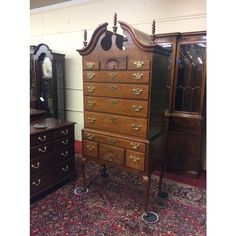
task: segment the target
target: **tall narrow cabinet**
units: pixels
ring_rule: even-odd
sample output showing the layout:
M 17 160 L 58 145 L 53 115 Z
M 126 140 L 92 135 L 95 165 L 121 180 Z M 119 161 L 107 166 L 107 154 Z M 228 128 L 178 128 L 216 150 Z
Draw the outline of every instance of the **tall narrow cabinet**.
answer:
M 164 120 L 164 113 L 166 102 L 166 91 L 165 84 L 168 74 L 168 61 L 170 50 L 163 48 L 155 43 L 152 36 L 142 32 L 134 28 L 125 22 L 119 21 L 120 26 L 123 31 L 123 35 L 116 33 L 117 26 L 113 26 L 113 32 L 107 30 L 107 23 L 102 24 L 96 29 L 91 38 L 91 41 L 87 44 L 85 36 L 84 47 L 77 51 L 82 55 L 83 69 L 84 116 L 84 129 L 82 130 L 83 152 L 83 156 L 87 159 L 93 160 L 102 165 L 109 166 L 113 166 L 125 171 L 131 172 L 143 176 L 145 187 L 145 204 L 144 208 L 146 213 L 150 181 L 150 176 L 153 171 L 160 166 L 160 161 L 162 157 L 163 145 L 166 132 L 163 126 Z
M 31 108 L 34 108 L 47 111 L 47 117 L 52 117 L 56 118 L 65 119 L 66 118 L 65 109 L 65 55 L 53 52 L 46 44 L 40 44 L 37 46 L 31 46 L 30 59 L 30 102 Z
M 172 49 L 172 53 L 169 59 L 169 78 L 167 79 L 166 86 L 168 94 L 168 101 L 166 105 L 166 110 L 165 114 L 166 120 L 166 124 L 168 128 L 167 157 L 167 170 L 194 177 L 198 177 L 200 168 L 202 167 L 205 156 L 206 144 L 205 146 L 206 126 L 206 32 L 194 32 L 190 33 L 177 33 L 158 35 L 157 36 L 156 42 L 164 47 L 170 48 Z

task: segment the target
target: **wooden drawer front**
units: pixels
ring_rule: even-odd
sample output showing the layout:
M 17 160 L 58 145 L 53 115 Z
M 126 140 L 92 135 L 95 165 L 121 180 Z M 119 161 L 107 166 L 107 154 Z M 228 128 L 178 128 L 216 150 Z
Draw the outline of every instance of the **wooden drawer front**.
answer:
M 124 165 L 124 152 L 125 152 L 123 148 L 120 148 L 109 145 L 101 144 L 99 144 L 99 158 L 106 161 L 114 163 L 121 165 Z
M 177 130 L 189 131 L 196 132 L 198 131 L 198 120 L 194 120 L 189 118 L 172 117 L 171 120 L 171 128 Z
M 72 125 L 73 126 L 68 126 L 57 130 L 55 131 L 56 135 L 56 138 L 66 137 L 69 136 L 73 136 L 74 134 L 74 126 Z
M 58 150 L 57 157 L 57 161 L 63 161 L 68 159 L 74 157 L 74 144 L 72 144 L 70 145 L 65 148 Z
M 126 167 L 127 167 L 135 169 L 142 171 L 144 171 L 145 161 L 145 154 L 143 153 L 136 152 L 127 150 L 126 153 L 126 165 L 125 163 Z
M 91 96 L 104 96 L 108 97 L 127 98 L 138 99 L 147 100 L 149 95 L 149 86 L 147 85 L 138 85 L 126 84 L 98 83 L 84 83 L 84 95 Z
M 42 133 L 41 134 L 31 135 L 30 138 L 30 144 L 31 146 L 44 144 L 54 139 L 54 132 L 52 131 L 48 132 Z
M 50 142 L 52 143 L 48 143 L 36 146 L 30 148 L 30 156 L 31 158 L 34 157 L 47 154 L 51 152 L 55 149 L 55 142 Z
M 126 70 L 127 68 L 127 57 L 117 57 L 115 58 L 102 58 L 101 61 L 101 70 Z
M 133 70 L 150 70 L 150 60 L 130 60 L 128 63 L 128 69 Z
M 115 98 L 113 99 L 109 98 L 97 97 L 89 97 L 85 96 L 84 99 L 84 109 L 90 111 L 95 111 L 109 113 L 139 117 L 147 117 L 148 107 L 148 102 L 146 101 L 129 100 L 123 99 L 119 99 Z
M 95 142 L 87 141 L 83 140 L 83 154 L 89 156 L 96 158 L 97 158 L 98 154 L 98 144 Z
M 88 128 L 90 128 L 108 131 L 124 134 L 126 134 L 144 138 L 147 136 L 147 120 L 145 119 L 137 118 L 133 118 L 122 116 L 107 114 L 99 113 L 85 112 L 84 115 L 84 126 Z
M 68 137 L 62 138 L 56 141 L 55 143 L 55 147 L 56 149 L 63 148 L 67 147 L 74 143 L 74 140 L 73 135 L 72 137 Z
M 136 151 L 145 152 L 145 145 L 144 143 L 136 142 L 132 140 L 128 140 L 119 138 L 112 136 L 110 136 L 102 135 L 90 132 L 83 132 L 83 140 L 90 140 L 95 141 L 101 143 L 108 144 L 127 149 L 136 150 Z
M 83 69 L 86 70 L 99 70 L 99 62 L 97 61 L 89 61 L 87 60 L 83 62 Z
M 120 83 L 129 83 L 142 84 L 149 83 L 149 72 L 145 71 L 132 72 L 114 71 L 107 72 L 103 71 L 96 71 L 98 72 L 92 71 L 85 71 L 87 72 L 83 72 L 83 80 L 86 82 L 101 82 Z

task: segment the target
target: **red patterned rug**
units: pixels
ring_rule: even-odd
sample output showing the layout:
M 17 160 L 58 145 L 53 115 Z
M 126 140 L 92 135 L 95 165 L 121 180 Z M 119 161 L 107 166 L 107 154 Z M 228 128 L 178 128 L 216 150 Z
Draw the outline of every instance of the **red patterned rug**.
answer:
M 82 184 L 80 177 L 75 181 L 70 182 L 59 189 L 36 202 L 30 205 L 30 236 L 114 236 L 118 235 L 125 236 L 142 236 L 146 235 L 161 236 L 206 236 L 206 190 L 197 188 L 192 186 L 165 179 L 163 183 L 163 190 L 168 192 L 171 196 L 167 199 L 161 199 L 157 196 L 158 182 L 158 176 L 152 176 L 151 183 L 151 189 L 149 201 L 149 210 L 157 213 L 160 217 L 159 221 L 153 224 L 148 224 L 143 221 L 141 217 L 143 210 L 144 189 L 141 177 L 120 171 L 113 168 L 108 168 L 109 177 L 104 178 L 100 177 L 97 165 L 91 162 L 86 166 L 87 178 L 90 183 L 89 191 L 86 195 L 80 196 L 74 194 L 74 189 Z

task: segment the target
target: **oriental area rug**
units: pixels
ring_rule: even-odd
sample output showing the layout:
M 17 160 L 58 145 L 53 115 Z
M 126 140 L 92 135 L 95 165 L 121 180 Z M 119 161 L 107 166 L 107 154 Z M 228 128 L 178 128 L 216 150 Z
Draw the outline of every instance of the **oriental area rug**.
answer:
M 30 205 L 30 236 L 114 236 L 118 235 L 125 236 L 142 236 L 146 235 L 155 236 L 206 236 L 206 190 L 173 181 L 174 180 L 164 179 L 163 184 L 163 190 L 169 193 L 169 198 L 165 199 L 159 198 L 157 194 L 159 177 L 152 174 L 148 210 L 158 214 L 159 220 L 155 223 L 147 223 L 142 219 L 144 196 L 144 187 L 141 177 L 109 167 L 107 170 L 109 177 L 101 177 L 99 173 L 99 166 L 92 162 L 88 162 L 85 169 L 89 187 L 88 194 L 79 196 L 74 193 L 74 189 L 82 185 L 82 179 L 79 177 Z

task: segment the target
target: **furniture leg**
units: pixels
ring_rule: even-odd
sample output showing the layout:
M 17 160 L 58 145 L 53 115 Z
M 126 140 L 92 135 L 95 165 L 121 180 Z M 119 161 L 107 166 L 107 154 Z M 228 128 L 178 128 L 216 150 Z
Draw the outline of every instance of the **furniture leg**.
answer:
M 102 165 L 101 170 L 100 168 L 101 177 L 109 177 L 109 173 L 108 175 L 106 165 Z

